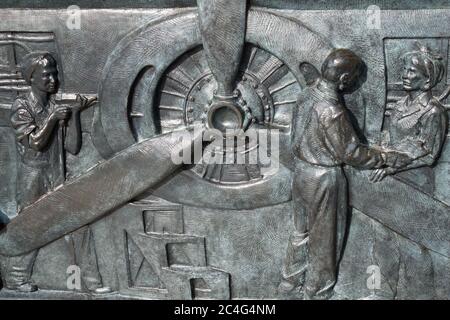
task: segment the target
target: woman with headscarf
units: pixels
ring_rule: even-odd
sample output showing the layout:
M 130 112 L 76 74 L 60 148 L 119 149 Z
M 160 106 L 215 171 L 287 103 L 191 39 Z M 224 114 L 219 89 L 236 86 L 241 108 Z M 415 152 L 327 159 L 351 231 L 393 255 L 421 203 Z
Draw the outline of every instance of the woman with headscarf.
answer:
M 387 111 L 387 115 L 390 116 L 390 124 L 387 134 L 387 139 L 384 143 L 384 147 L 407 153 L 413 161 L 408 165 L 400 169 L 390 168 L 379 169 L 374 171 L 371 176 L 371 180 L 375 182 L 380 181 L 386 176 L 402 171 L 425 166 L 432 166 L 439 156 L 445 139 L 448 120 L 446 111 L 441 102 L 432 95 L 432 90 L 442 79 L 444 72 L 444 66 L 442 57 L 424 46 L 420 46 L 418 50 L 406 53 L 402 58 L 404 66 L 402 76 L 403 88 L 407 93 L 406 97 L 398 101 L 393 108 Z
M 81 149 L 81 135 L 80 112 L 94 103 L 93 99 L 78 95 L 74 106 L 58 105 L 54 97 L 58 90 L 58 67 L 55 59 L 49 52 L 32 52 L 24 57 L 21 67 L 21 73 L 30 88 L 28 92 L 16 98 L 11 109 L 11 125 L 14 130 L 19 161 L 17 167 L 17 192 L 16 196 L 17 204 L 17 213 L 21 214 L 23 209 L 37 201 L 40 197 L 54 189 L 65 182 L 65 151 L 76 155 Z M 110 291 L 110 287 L 104 287 L 98 269 L 92 233 L 88 225 L 71 234 L 70 241 L 74 251 L 74 256 L 76 264 L 80 265 L 85 286 L 90 291 L 96 293 L 106 293 Z M 8 289 L 23 292 L 31 292 L 39 289 L 31 278 L 33 267 L 38 251 L 36 250 L 23 255 L 1 259 L 3 285 Z

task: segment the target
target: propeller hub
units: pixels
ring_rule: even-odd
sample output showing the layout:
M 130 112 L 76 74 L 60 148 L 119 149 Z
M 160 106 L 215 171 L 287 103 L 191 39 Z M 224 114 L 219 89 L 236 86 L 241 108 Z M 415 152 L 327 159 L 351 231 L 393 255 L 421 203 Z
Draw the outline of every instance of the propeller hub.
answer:
M 207 124 L 209 128 L 216 129 L 220 131 L 225 134 L 233 134 L 237 131 L 243 129 L 243 118 L 241 108 L 237 106 L 233 103 L 224 101 L 220 101 L 213 104 L 209 110 L 207 116 Z

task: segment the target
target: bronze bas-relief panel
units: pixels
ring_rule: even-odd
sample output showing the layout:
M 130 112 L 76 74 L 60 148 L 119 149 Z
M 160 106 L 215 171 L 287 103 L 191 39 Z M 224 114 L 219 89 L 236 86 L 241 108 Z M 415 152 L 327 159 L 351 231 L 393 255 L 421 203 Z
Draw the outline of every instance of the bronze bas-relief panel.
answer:
M 434 1 L 416 10 L 398 2 L 397 6 L 352 4 L 326 7 L 264 1 L 199 0 L 164 3 L 105 8 L 79 3 L 77 7 L 57 4 L 38 9 L 0 8 L 0 178 L 0 206 L 2 229 L 0 233 L 1 298 L 197 299 L 443 299 L 449 296 L 449 196 L 448 97 L 450 90 L 448 67 L 450 35 L 445 33 L 450 15 L 450 9 Z

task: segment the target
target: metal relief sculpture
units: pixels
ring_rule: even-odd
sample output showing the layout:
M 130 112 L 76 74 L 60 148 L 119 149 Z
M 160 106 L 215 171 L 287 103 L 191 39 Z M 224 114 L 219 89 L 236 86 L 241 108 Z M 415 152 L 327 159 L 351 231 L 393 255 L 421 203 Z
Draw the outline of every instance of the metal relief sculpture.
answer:
M 442 79 L 444 72 L 443 57 L 424 46 L 419 46 L 418 51 L 408 52 L 402 57 L 404 68 L 402 75 L 403 86 L 408 95 L 387 111 L 390 121 L 384 145 L 388 148 L 399 150 L 408 153 L 413 163 L 401 170 L 385 169 L 374 172 L 373 181 L 379 181 L 387 175 L 414 168 L 433 165 L 439 156 L 445 139 L 448 121 L 446 111 L 441 101 L 446 98 L 446 94 L 438 99 L 433 96 L 432 90 Z
M 331 19 L 349 14 L 346 10 L 275 10 L 256 1 L 196 0 L 190 8 L 126 10 L 84 10 L 86 32 L 72 31 L 58 18 L 59 10 L 49 9 L 38 12 L 49 19 L 36 23 L 15 25 L 14 19 L 0 22 L 0 150 L 8 160 L 0 161 L 2 179 L 8 182 L 0 189 L 1 229 L 0 234 L 1 298 L 48 298 L 244 299 L 248 298 L 313 299 L 441 298 L 450 295 L 448 261 L 450 255 L 448 183 L 448 135 L 447 95 L 450 91 L 448 74 L 449 41 L 433 24 L 427 27 L 427 38 L 410 26 L 369 31 L 357 25 L 366 18 L 366 10 L 353 10 L 352 19 Z M 422 17 L 419 9 L 412 20 L 395 13 L 385 18 L 407 26 Z M 431 11 L 439 21 L 448 21 L 449 10 Z M 1 9 L 20 21 L 21 10 Z M 75 42 L 92 49 L 82 55 Z M 321 21 L 336 23 L 333 33 Z M 351 29 L 356 38 L 346 37 Z
M 19 157 L 17 172 L 16 187 L 17 211 L 19 215 L 24 208 L 32 204 L 48 192 L 66 181 L 65 150 L 75 155 L 80 151 L 81 144 L 80 112 L 94 103 L 96 98 L 88 98 L 78 95 L 71 108 L 66 105 L 62 105 L 55 101 L 55 94 L 58 88 L 58 77 L 57 62 L 49 52 L 33 52 L 23 57 L 22 68 L 22 74 L 31 89 L 28 93 L 15 99 L 11 109 L 11 125 L 15 132 L 17 150 Z M 12 257 L 5 263 L 4 276 L 5 288 L 26 292 L 37 290 L 37 286 L 31 282 L 30 277 L 37 251 L 33 251 L 24 255 Z M 85 284 L 89 290 L 102 292 L 101 278 L 96 265 L 95 251 L 89 226 L 76 231 L 71 240 L 79 238 L 76 245 L 79 257 L 80 265 L 84 265 Z
M 297 160 L 292 187 L 296 230 L 291 238 L 286 264 L 285 279 L 279 288 L 283 290 L 292 290 L 298 285 L 304 285 L 307 298 L 329 298 L 337 279 L 336 272 L 346 230 L 346 222 L 348 213 L 347 182 L 341 166 L 344 164 L 364 169 L 388 167 L 399 168 L 406 166 L 410 161 L 406 154 L 393 151 L 383 151 L 362 145 L 354 129 L 344 103 L 342 93 L 354 91 L 363 76 L 365 65 L 361 59 L 350 50 L 337 49 L 328 56 L 322 66 L 322 75 L 311 89 L 305 91 L 299 101 L 298 108 L 303 110 L 304 116 L 295 122 L 295 137 L 293 141 L 293 151 Z M 293 262 L 297 262 L 297 266 L 293 266 Z

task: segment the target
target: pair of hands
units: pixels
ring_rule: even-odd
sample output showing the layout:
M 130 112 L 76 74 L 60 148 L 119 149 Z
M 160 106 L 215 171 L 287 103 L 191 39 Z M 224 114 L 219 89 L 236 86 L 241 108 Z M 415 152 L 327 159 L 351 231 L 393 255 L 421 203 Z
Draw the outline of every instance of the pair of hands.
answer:
M 382 181 L 386 176 L 394 174 L 401 168 L 405 167 L 413 161 L 407 154 L 397 151 L 386 151 L 384 154 L 386 158 L 386 165 L 389 167 L 377 169 L 372 171 L 369 176 L 369 181 L 374 183 Z
M 61 105 L 56 107 L 54 111 L 52 112 L 51 117 L 52 117 L 56 120 L 67 120 L 71 118 L 72 113 L 76 113 L 88 108 L 95 104 L 98 101 L 96 97 L 93 97 L 89 98 L 84 96 L 78 95 L 77 96 L 75 106 Z
M 386 168 L 382 168 L 374 170 L 370 173 L 369 177 L 369 181 L 374 183 L 382 181 L 386 176 L 394 174 L 397 172 L 397 169 L 391 168 L 392 167 L 388 167 Z

